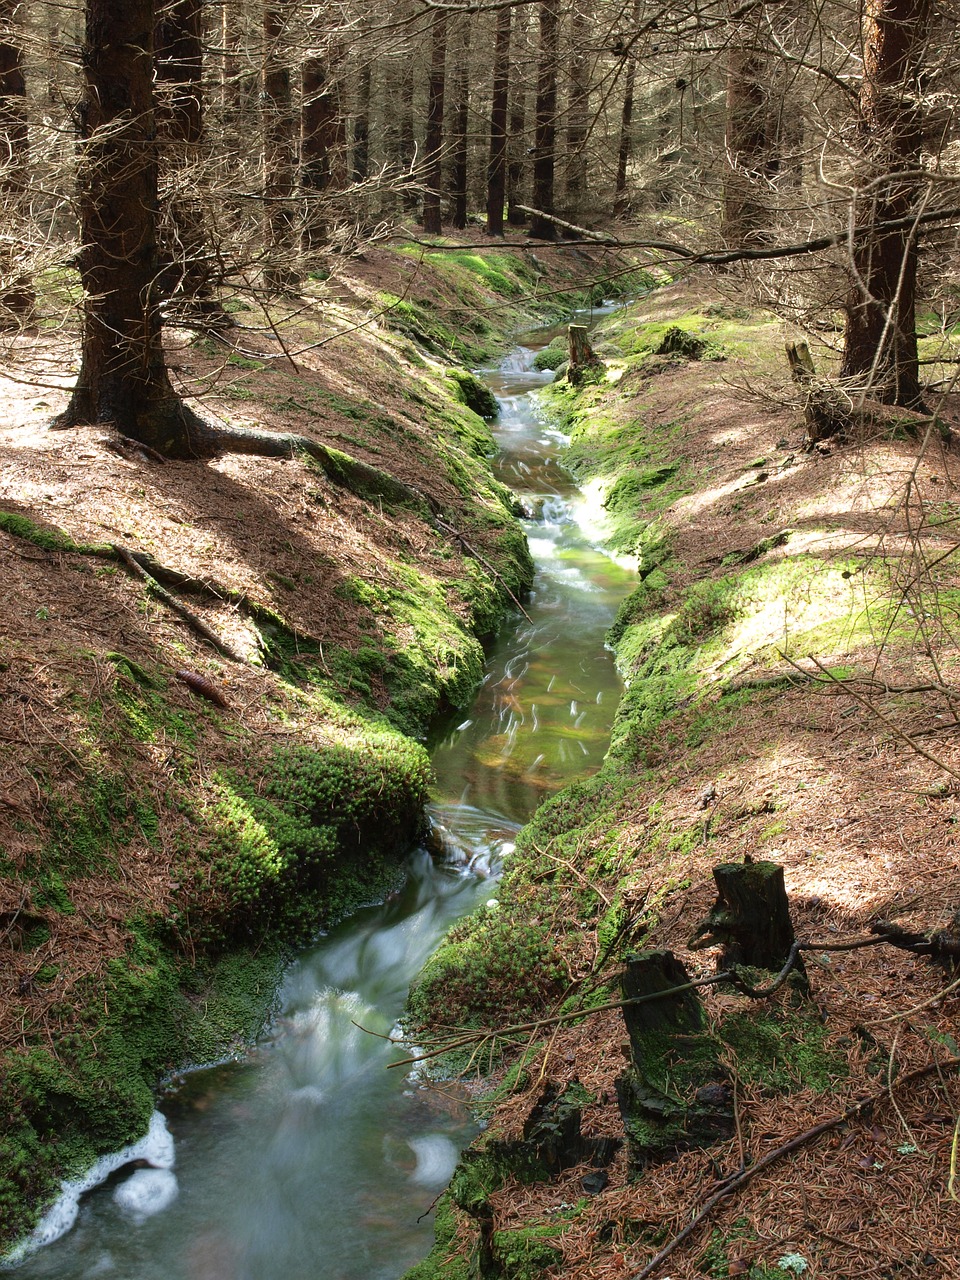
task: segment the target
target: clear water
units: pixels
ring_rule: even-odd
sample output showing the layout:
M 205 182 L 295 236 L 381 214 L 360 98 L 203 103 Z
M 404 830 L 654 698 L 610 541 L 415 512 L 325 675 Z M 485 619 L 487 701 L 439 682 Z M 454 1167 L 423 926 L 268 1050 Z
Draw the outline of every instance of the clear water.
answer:
M 452 922 L 495 893 L 495 879 L 517 831 L 545 795 L 600 766 L 621 687 L 602 637 L 633 578 L 589 545 L 576 522 L 576 489 L 555 458 L 562 439 L 539 419 L 529 394 L 551 376 L 532 372 L 532 347 L 520 347 L 487 379 L 501 402 L 499 474 L 522 497 L 543 502 L 543 518 L 527 526 L 538 571 L 531 597 L 495 643 L 475 707 L 433 752 L 437 781 L 433 820 L 443 830 L 449 858 L 441 863 L 416 850 L 405 890 L 389 902 L 365 909 L 325 936 L 295 963 L 285 977 L 278 1017 L 268 1037 L 240 1062 L 196 1072 L 161 1105 L 175 1142 L 174 1178 L 153 1179 L 127 1167 L 84 1198 L 73 1230 L 17 1266 L 18 1279 L 116 1277 L 125 1280 L 393 1280 L 426 1254 L 432 1242 L 431 1204 L 449 1179 L 458 1152 L 476 1133 L 466 1097 L 459 1087 L 430 1085 L 404 1071 L 384 1069 L 410 1051 L 389 1040 L 412 979 Z

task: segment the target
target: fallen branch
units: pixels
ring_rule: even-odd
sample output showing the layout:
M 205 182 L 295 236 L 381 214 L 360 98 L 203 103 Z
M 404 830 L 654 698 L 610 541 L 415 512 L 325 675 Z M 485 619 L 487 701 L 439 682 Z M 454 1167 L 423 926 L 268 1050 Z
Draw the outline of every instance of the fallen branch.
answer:
M 903 1086 L 937 1072 L 960 1066 L 960 1057 L 954 1057 L 944 1061 L 936 1061 L 909 1073 L 890 1083 L 877 1093 L 852 1105 L 843 1112 L 803 1132 L 764 1156 L 755 1164 L 733 1178 L 712 1195 L 689 1223 L 675 1236 L 639 1271 L 630 1276 L 628 1280 L 647 1280 L 710 1216 L 717 1205 L 737 1192 L 777 1161 L 810 1143 L 820 1136 L 867 1113 L 892 1094 L 895 1086 Z
M 466 552 L 486 569 L 494 578 L 502 583 L 505 591 L 520 612 L 528 622 L 533 621 L 519 600 L 509 587 L 502 575 L 481 553 L 476 550 L 458 530 L 444 521 L 437 516 L 434 522 L 437 528 L 455 538 Z

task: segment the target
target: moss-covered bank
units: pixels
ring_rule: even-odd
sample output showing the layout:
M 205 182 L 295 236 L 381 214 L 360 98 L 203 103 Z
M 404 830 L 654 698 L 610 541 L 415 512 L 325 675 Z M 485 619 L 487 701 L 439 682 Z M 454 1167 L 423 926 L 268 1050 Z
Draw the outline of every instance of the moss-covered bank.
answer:
M 864 554 L 865 521 L 843 473 L 832 473 L 825 493 L 800 485 L 802 424 L 785 412 L 743 429 L 749 411 L 716 407 L 736 400 L 723 383 L 734 365 L 746 379 L 777 379 L 779 327 L 770 315 L 722 305 L 692 310 L 685 295 L 628 307 L 601 328 L 595 344 L 607 364 L 604 378 L 577 389 L 560 380 L 544 394 L 546 408 L 570 435 L 569 461 L 591 498 L 609 548 L 635 558 L 640 579 L 609 633 L 626 686 L 602 772 L 544 803 L 523 831 L 498 892 L 499 908 L 459 923 L 422 973 L 409 1001 L 413 1022 L 490 1029 L 615 1000 L 626 950 L 669 946 L 685 953 L 713 862 L 749 854 L 778 857 L 792 818 L 788 787 L 799 812 L 811 774 L 793 780 L 798 766 L 826 776 L 823 765 L 811 765 L 800 719 L 816 731 L 818 710 L 794 711 L 785 731 L 779 703 L 860 674 L 869 683 L 883 654 L 909 654 L 919 645 L 915 603 L 905 611 L 899 558 Z M 583 1249 L 602 1251 L 604 1230 L 613 1250 L 627 1242 L 665 1243 L 644 1221 L 642 1173 L 648 1162 L 667 1160 L 689 1140 L 691 1110 L 723 1088 L 760 1096 L 841 1092 L 848 1077 L 848 1044 L 799 993 L 762 1006 L 729 996 L 711 1006 L 699 1058 L 651 1055 L 640 1085 L 619 1087 L 622 1114 L 608 1108 L 604 1129 L 644 1156 L 626 1175 L 638 1178 L 633 1223 L 580 1203 Z M 437 1247 L 409 1277 L 561 1274 L 558 1251 L 541 1248 L 541 1219 L 522 1220 L 528 1252 L 497 1255 L 490 1248 L 509 1212 L 506 1195 L 485 1221 L 461 1193 L 465 1176 L 517 1121 L 513 1100 L 462 1166 L 438 1215 Z M 773 1254 L 727 1271 L 744 1250 L 721 1231 L 701 1261 L 707 1274 L 786 1275 Z M 594 1040 L 569 1032 L 582 1057 L 532 1045 L 524 1056 L 539 1063 L 540 1077 L 593 1072 Z M 505 1160 L 497 1170 L 494 1189 L 527 1180 L 521 1165 Z M 818 855 L 795 854 L 805 882 L 819 883 Z M 929 590 L 953 598 L 949 573 Z M 616 1046 L 617 1030 L 607 1027 L 595 1042 Z M 737 452 L 756 440 L 759 434 L 764 454 Z M 662 1119 L 651 1125 L 651 1097 Z
M 422 742 L 438 717 L 468 705 L 483 670 L 483 644 L 531 582 L 531 563 L 510 495 L 490 474 L 492 399 L 473 374 L 450 363 L 489 355 L 512 328 L 544 311 L 534 293 L 545 272 L 509 255 L 468 256 L 452 250 L 417 268 L 418 290 L 388 303 L 379 330 L 353 325 L 322 364 L 297 369 L 233 354 L 224 359 L 206 338 L 185 349 L 184 359 L 214 369 L 223 417 L 313 431 L 344 464 L 319 471 L 306 460 L 243 462 L 200 474 L 189 462 L 156 469 L 147 458 L 120 461 L 95 438 L 49 437 L 46 478 L 0 503 L 2 548 L 24 568 L 9 632 L 0 645 L 0 673 L 21 716 L 5 723 L 3 740 L 14 781 L 0 836 L 0 951 L 5 967 L 0 1083 L 0 1252 L 28 1228 L 59 1178 L 143 1134 L 162 1074 L 231 1053 L 254 1037 L 269 1015 L 280 968 L 290 948 L 398 883 L 406 853 L 422 832 L 430 774 Z M 132 547 L 186 606 L 247 662 L 215 654 L 173 618 L 163 595 L 134 576 L 118 547 Z M 74 484 L 70 448 L 95 450 L 103 502 L 95 504 Z M 352 317 L 306 320 L 296 309 L 296 345 L 314 340 Z M 551 285 L 582 288 L 558 257 Z M 22 751 L 17 723 L 43 726 Z M 566 305 L 551 295 L 548 314 Z

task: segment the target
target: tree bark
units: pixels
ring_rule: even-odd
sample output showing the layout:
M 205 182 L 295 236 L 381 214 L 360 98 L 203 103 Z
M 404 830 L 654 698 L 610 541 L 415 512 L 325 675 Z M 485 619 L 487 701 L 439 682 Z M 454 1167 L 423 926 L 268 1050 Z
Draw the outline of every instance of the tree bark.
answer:
M 86 89 L 79 110 L 84 140 L 77 179 L 82 248 L 79 256 L 84 295 L 84 329 L 81 370 L 69 405 L 59 423 L 64 427 L 81 422 L 105 423 L 168 456 L 195 456 L 202 453 L 210 430 L 177 398 L 168 379 L 161 342 L 157 237 L 157 144 L 153 88 L 154 0 L 88 0 L 83 63 Z
M 538 213 L 531 219 L 530 236 L 551 241 L 556 235 L 556 226 L 547 215 L 554 213 L 555 151 L 556 141 L 557 91 L 557 68 L 559 17 L 559 0 L 539 0 L 540 41 L 537 90 L 535 149 L 533 172 L 533 204 Z
M 869 229 L 880 221 L 908 217 L 920 190 L 915 174 L 920 162 L 922 127 L 916 81 L 931 10 L 930 0 L 867 0 L 864 22 L 864 69 L 860 95 L 858 132 L 864 161 L 856 200 L 856 229 Z M 909 228 L 864 235 L 855 242 L 852 253 L 852 282 L 845 305 L 846 319 L 842 376 L 866 388 L 881 402 L 911 407 L 920 405 L 920 392 L 915 313 L 918 254 L 915 231 Z
M 498 10 L 495 37 L 487 193 L 487 235 L 502 238 L 504 229 L 504 206 L 506 193 L 507 139 L 507 119 L 510 69 L 511 11 L 509 7 Z
M 469 67 L 471 36 L 471 14 L 465 14 L 459 19 L 454 81 L 454 104 L 451 135 L 450 191 L 452 200 L 451 223 L 455 229 L 462 230 L 467 226 L 468 200 L 468 157 L 469 93 L 470 88 Z
M 696 949 L 721 943 L 724 947 L 718 967 L 725 970 L 732 962 L 779 972 L 790 957 L 795 938 L 784 881 L 783 866 L 767 861 L 747 861 L 717 865 L 713 872 L 719 896 L 707 917 L 697 928 L 689 945 Z M 794 970 L 806 984 L 803 962 L 797 957 Z
M 723 186 L 723 235 L 727 245 L 736 246 L 762 242 L 768 229 L 769 215 L 762 193 L 762 184 L 773 156 L 774 147 L 770 132 L 771 121 L 767 85 L 771 73 L 766 60 L 757 51 L 758 36 L 755 24 L 748 26 L 734 22 L 727 57 L 727 77 L 725 143 L 727 165 Z
M 334 87 L 331 83 L 326 61 L 320 55 L 309 55 L 301 65 L 301 161 L 300 178 L 307 200 L 303 232 L 304 247 L 310 251 L 322 247 L 327 237 L 326 215 L 321 200 L 330 185 L 330 155 L 335 139 L 335 119 L 339 108 Z
M 265 230 L 268 244 L 269 259 L 264 274 L 264 283 L 269 290 L 279 293 L 291 291 L 298 285 L 298 275 L 294 263 L 298 239 L 293 202 L 295 187 L 295 150 L 290 73 L 283 44 L 289 13 L 289 0 L 268 0 L 263 9 L 264 57 L 262 73 L 263 105 Z
M 628 169 L 633 147 L 632 129 L 637 63 L 637 58 L 632 45 L 626 57 L 624 69 L 625 82 L 622 107 L 613 211 L 615 216 L 622 217 L 628 212 L 627 181 Z M 640 7 L 639 0 L 635 0 L 633 11 L 633 30 L 639 26 L 640 18 Z
M 526 104 L 527 86 L 522 67 L 521 58 L 527 46 L 527 26 L 525 9 L 520 5 L 514 14 L 512 96 L 510 105 L 507 174 L 507 220 L 510 226 L 523 226 L 526 221 L 526 214 L 521 207 L 525 202 L 524 188 L 526 173 Z
M 589 131 L 590 67 L 587 52 L 588 19 L 582 0 L 574 0 L 570 23 L 569 99 L 566 135 L 566 157 L 564 199 L 566 209 L 571 217 L 575 218 L 579 215 L 586 187 L 587 173 L 587 155 L 586 148 Z
M 26 211 L 29 164 L 29 142 L 26 106 L 26 87 L 19 27 L 21 0 L 0 0 L 0 148 L 0 193 L 9 232 L 0 245 L 0 328 L 19 328 L 32 316 L 35 300 L 33 289 L 18 260 L 21 256 L 16 238 Z
M 442 230 L 441 197 L 442 191 L 442 160 L 447 30 L 447 19 L 444 13 L 438 11 L 433 24 L 430 73 L 428 91 L 428 109 L 425 148 L 425 178 L 426 188 L 424 193 L 422 222 L 424 231 L 430 234 L 440 234 Z
M 357 95 L 352 132 L 352 178 L 355 183 L 365 182 L 369 175 L 370 108 L 371 104 L 372 74 L 372 67 L 369 60 L 365 60 L 360 66 L 357 78 Z

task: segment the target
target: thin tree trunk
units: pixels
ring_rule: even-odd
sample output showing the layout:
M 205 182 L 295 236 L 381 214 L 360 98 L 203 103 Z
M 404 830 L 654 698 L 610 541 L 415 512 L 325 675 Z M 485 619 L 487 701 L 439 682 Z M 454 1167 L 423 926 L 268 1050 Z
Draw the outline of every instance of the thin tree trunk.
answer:
M 627 182 L 628 170 L 633 148 L 633 116 L 637 61 L 634 48 L 632 45 L 626 59 L 624 70 L 624 94 L 622 106 L 613 209 L 615 216 L 623 216 L 627 213 L 629 205 L 627 190 Z M 640 7 L 639 0 L 635 0 L 633 12 L 633 29 L 636 30 L 640 22 Z
M 426 186 L 423 203 L 423 229 L 430 234 L 440 234 L 442 230 L 441 201 L 443 132 L 447 27 L 447 19 L 444 13 L 438 12 L 433 24 L 431 63 L 428 93 L 428 110 L 425 149 L 425 180 Z
M 295 155 L 290 75 L 283 45 L 289 11 L 288 0 L 268 0 L 263 9 L 264 58 L 262 75 L 263 97 L 264 175 L 265 222 L 270 258 L 263 277 L 267 288 L 277 292 L 291 291 L 299 281 L 293 264 L 297 240 L 293 201 L 295 186 Z
M 357 80 L 357 97 L 352 130 L 352 178 L 355 183 L 362 183 L 369 177 L 370 107 L 371 103 L 372 69 L 370 61 L 365 60 L 360 67 Z
M 326 216 L 321 199 L 331 183 L 330 155 L 335 139 L 335 120 L 339 108 L 334 88 L 330 81 L 327 64 L 321 56 L 311 55 L 306 58 L 301 67 L 301 181 L 307 200 L 303 237 L 306 249 L 317 249 L 325 243 L 327 236 Z
M 456 64 L 453 88 L 454 94 L 454 105 L 451 150 L 450 189 L 452 200 L 451 221 L 454 228 L 461 230 L 467 226 L 468 199 L 469 64 L 471 39 L 471 14 L 465 14 L 459 19 Z
M 855 240 L 852 258 L 853 281 L 846 302 L 845 348 L 841 375 L 869 387 L 882 402 L 914 407 L 920 400 L 920 391 L 915 314 L 918 255 L 916 237 L 911 229 L 870 233 L 876 222 L 907 217 L 913 208 L 920 188 L 914 176 L 920 161 L 922 133 L 916 79 L 931 12 L 930 0 L 868 0 L 864 21 L 864 71 L 860 97 L 859 135 L 864 157 L 861 186 L 872 185 L 857 196 L 856 228 L 869 232 Z
M 769 230 L 769 214 L 762 193 L 762 183 L 774 161 L 775 145 L 770 131 L 771 117 L 769 106 L 768 82 L 771 72 L 767 60 L 757 52 L 758 34 L 756 23 L 746 26 L 737 22 L 727 54 L 727 82 L 725 132 L 726 168 L 723 187 L 723 234 L 727 243 L 734 246 L 759 242 Z
M 0 243 L 0 328 L 19 328 L 32 314 L 35 301 L 33 289 L 18 263 L 19 254 L 16 238 L 26 213 L 29 164 L 29 141 L 26 108 L 26 89 L 19 25 L 21 0 L 0 0 L 0 149 L 0 191 L 7 234 Z
M 84 289 L 84 330 L 81 372 L 61 425 L 89 422 L 110 423 L 120 431 L 170 456 L 191 456 L 208 430 L 180 401 L 171 387 L 164 361 L 157 281 L 157 147 L 153 84 L 154 0 L 87 0 L 84 58 L 85 93 L 79 111 L 85 143 L 80 152 L 78 199 L 81 228 L 80 270 Z
M 569 101 L 566 135 L 566 160 L 564 197 L 566 208 L 574 219 L 579 213 L 586 188 L 587 168 L 586 147 L 589 131 L 590 67 L 586 49 L 588 21 L 582 0 L 574 0 L 570 24 Z
M 511 12 L 507 6 L 498 11 L 495 38 L 487 194 L 487 235 L 502 237 L 506 191 L 507 143 L 507 120 L 510 66 Z
M 520 59 L 526 49 L 527 39 L 526 10 L 521 6 L 516 9 L 514 20 L 515 28 L 513 38 L 513 89 L 509 120 L 507 183 L 507 221 L 512 226 L 525 225 L 527 215 L 519 206 L 526 204 L 524 189 L 526 169 L 526 100 L 527 86 Z
M 537 92 L 535 150 L 533 173 L 533 206 L 539 211 L 531 220 L 530 234 L 538 239 L 555 239 L 556 226 L 547 215 L 554 213 L 554 195 L 557 95 L 557 68 L 559 17 L 559 0 L 540 0 L 539 9 L 540 41 Z

